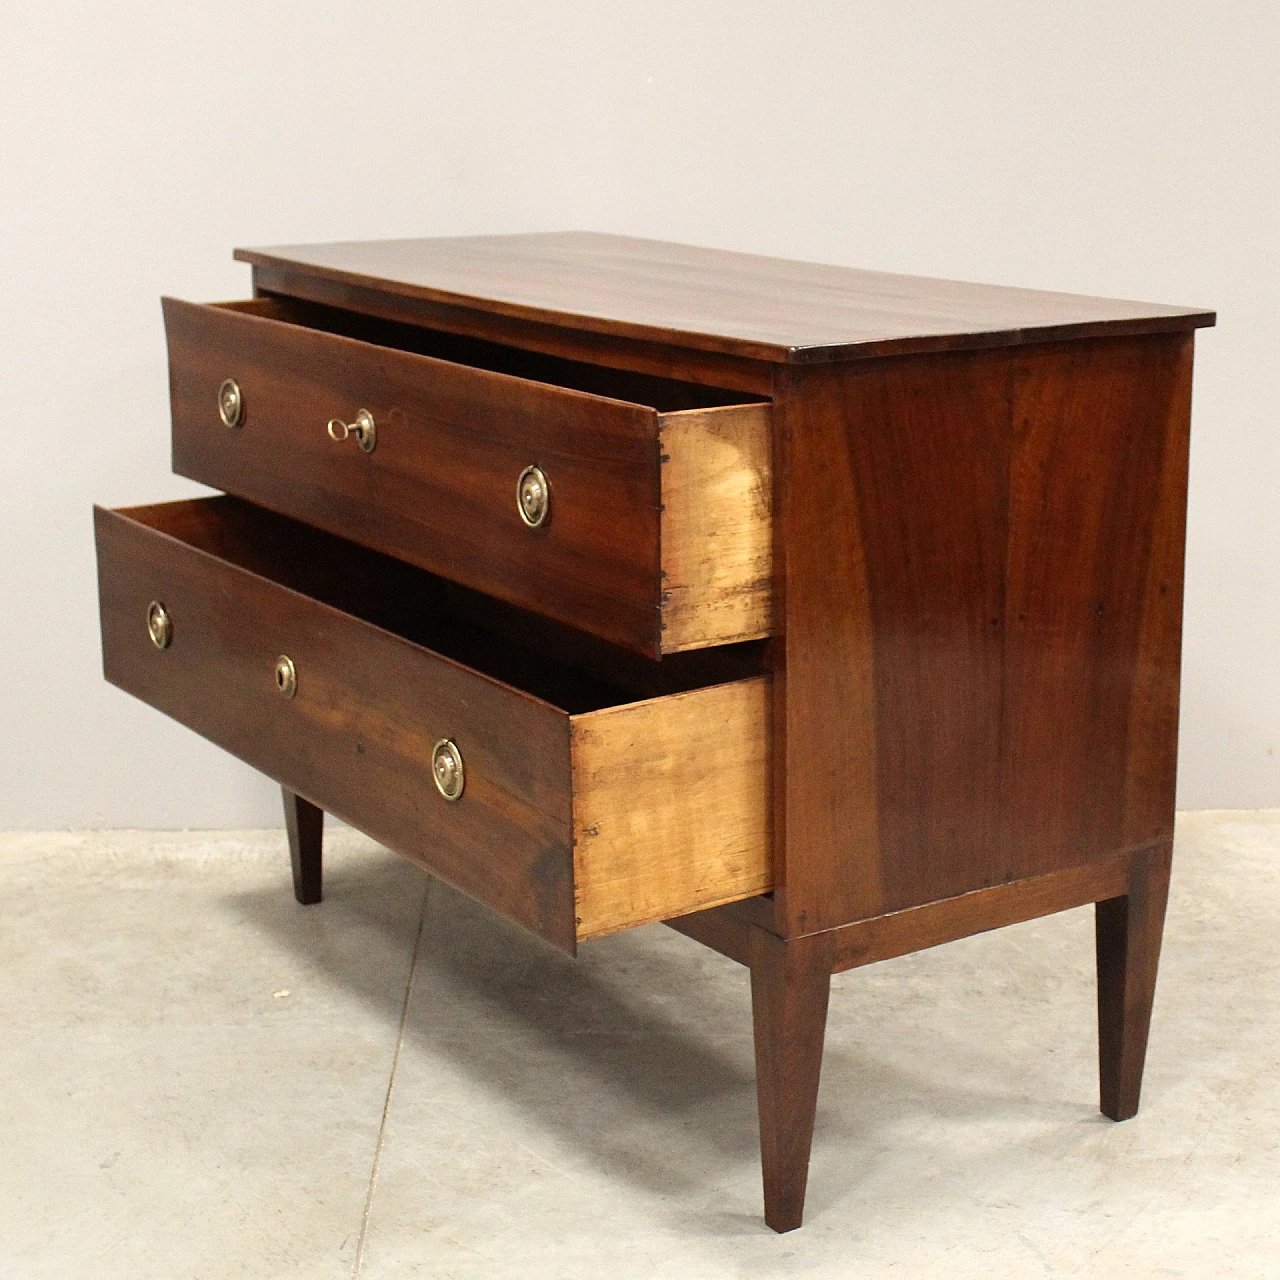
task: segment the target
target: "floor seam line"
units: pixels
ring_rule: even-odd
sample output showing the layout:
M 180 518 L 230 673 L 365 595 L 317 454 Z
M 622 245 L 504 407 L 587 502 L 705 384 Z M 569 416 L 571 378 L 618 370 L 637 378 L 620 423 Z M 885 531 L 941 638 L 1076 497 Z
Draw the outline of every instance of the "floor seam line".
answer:
M 365 1244 L 385 1136 L 386 1127 L 396 1079 L 427 910 L 430 884 L 424 888 L 415 938 L 411 954 L 408 975 L 389 1076 L 375 1148 L 354 1260 L 352 1280 L 358 1280 L 362 1266 Z

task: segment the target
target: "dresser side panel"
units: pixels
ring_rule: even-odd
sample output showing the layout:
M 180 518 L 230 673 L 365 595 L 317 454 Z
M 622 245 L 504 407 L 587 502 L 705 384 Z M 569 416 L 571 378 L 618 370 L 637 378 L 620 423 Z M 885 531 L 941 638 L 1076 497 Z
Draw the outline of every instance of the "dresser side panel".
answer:
M 775 695 L 775 846 L 779 926 L 787 933 L 809 932 L 1088 862 L 1160 837 L 1172 826 L 1191 339 L 1176 334 L 870 362 L 782 376 L 775 393 L 777 620 Z
M 1033 875 L 1107 852 L 1172 838 L 1174 817 L 1192 338 L 1180 335 L 1024 350 L 1015 356 L 1005 662 L 1001 880 Z

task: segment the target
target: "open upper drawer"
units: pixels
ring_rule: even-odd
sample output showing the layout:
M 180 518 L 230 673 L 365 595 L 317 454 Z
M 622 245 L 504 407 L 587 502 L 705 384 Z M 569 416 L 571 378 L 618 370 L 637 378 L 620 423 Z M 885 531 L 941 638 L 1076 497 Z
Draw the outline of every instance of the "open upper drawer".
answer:
M 650 656 L 768 636 L 771 627 L 770 406 L 748 395 L 565 360 L 287 299 L 263 298 L 210 306 L 165 299 L 173 422 L 173 466 L 177 472 Z

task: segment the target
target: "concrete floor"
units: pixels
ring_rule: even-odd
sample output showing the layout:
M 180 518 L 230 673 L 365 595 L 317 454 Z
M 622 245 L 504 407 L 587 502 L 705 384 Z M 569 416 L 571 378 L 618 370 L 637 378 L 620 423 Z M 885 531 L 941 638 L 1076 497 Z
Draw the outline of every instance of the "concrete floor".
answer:
M 283 833 L 0 835 L 0 1277 L 88 1280 L 250 1277 L 698 1277 L 1280 1277 L 1280 812 L 1184 815 L 1141 1115 L 1117 1127 L 1096 1112 L 1091 912 L 1079 910 L 835 978 L 805 1228 L 780 1238 L 761 1224 L 747 977 L 740 968 L 658 925 L 590 945 L 576 965 L 345 829 L 330 830 L 326 904 L 304 910 L 291 901 Z

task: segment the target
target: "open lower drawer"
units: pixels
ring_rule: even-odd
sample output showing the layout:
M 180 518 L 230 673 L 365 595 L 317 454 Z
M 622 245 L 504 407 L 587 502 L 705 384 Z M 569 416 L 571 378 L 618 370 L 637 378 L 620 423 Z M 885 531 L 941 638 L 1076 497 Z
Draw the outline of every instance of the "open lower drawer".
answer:
M 756 645 L 679 655 L 658 664 L 490 600 L 410 566 L 228 496 L 120 510 L 95 509 L 104 666 L 107 679 L 182 722 L 305 797 L 568 951 L 587 938 L 765 892 L 773 886 L 767 816 L 769 690 Z

